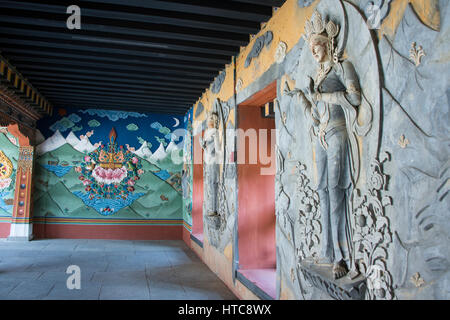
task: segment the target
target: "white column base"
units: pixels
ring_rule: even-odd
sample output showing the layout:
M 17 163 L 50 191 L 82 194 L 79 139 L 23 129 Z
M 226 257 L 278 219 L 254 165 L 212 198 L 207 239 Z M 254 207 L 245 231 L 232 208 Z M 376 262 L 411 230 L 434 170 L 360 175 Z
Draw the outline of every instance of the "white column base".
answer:
M 33 225 L 31 224 L 19 224 L 11 223 L 10 230 L 10 234 L 8 238 L 8 240 L 15 241 L 29 241 L 33 239 L 33 233 L 32 235 Z

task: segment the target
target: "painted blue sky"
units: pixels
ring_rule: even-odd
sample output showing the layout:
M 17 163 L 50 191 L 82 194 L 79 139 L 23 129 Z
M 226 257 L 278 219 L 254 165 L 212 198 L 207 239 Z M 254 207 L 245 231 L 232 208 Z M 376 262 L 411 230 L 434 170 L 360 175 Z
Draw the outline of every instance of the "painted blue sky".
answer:
M 65 138 L 72 130 L 77 137 L 85 134 L 93 129 L 94 133 L 89 139 L 92 144 L 101 141 L 106 144 L 109 140 L 109 134 L 113 126 L 117 133 L 117 143 L 120 145 L 128 144 L 137 149 L 141 146 L 141 141 L 146 141 L 152 144 L 151 149 L 152 152 L 156 151 L 161 142 L 170 143 L 172 137 L 175 137 L 175 141 L 181 148 L 184 134 L 184 116 L 152 113 L 142 113 L 91 109 L 83 110 L 66 108 L 64 109 L 56 109 L 53 116 L 38 120 L 37 127 L 42 133 L 46 139 L 53 135 L 58 129 Z

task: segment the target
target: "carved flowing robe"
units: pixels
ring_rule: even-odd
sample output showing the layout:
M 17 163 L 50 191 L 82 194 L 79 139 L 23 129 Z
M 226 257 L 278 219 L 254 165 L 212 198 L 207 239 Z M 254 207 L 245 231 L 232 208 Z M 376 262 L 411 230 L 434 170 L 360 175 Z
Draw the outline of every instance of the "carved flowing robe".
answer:
M 355 180 L 355 171 L 358 167 L 354 162 L 359 162 L 358 151 L 355 137 L 352 131 L 352 126 L 356 119 L 357 112 L 355 108 L 361 104 L 361 96 L 358 78 L 351 62 L 344 62 L 332 65 L 327 69 L 320 68 L 315 84 L 315 90 L 322 94 L 322 100 L 310 109 L 313 122 L 312 131 L 316 138 L 315 149 L 318 178 L 316 189 L 319 194 L 322 224 L 322 249 L 321 256 L 329 258 L 336 263 L 342 260 L 349 261 L 351 246 L 349 202 L 349 195 Z
M 220 149 L 219 133 L 217 129 L 211 128 L 205 131 L 204 137 L 202 141 L 202 147 L 205 151 L 204 157 L 205 169 L 205 177 L 204 181 L 206 182 L 205 188 L 206 192 L 206 196 L 205 200 L 206 204 L 206 213 L 210 215 L 217 212 L 217 195 L 219 180 L 219 173 L 220 167 L 219 163 Z

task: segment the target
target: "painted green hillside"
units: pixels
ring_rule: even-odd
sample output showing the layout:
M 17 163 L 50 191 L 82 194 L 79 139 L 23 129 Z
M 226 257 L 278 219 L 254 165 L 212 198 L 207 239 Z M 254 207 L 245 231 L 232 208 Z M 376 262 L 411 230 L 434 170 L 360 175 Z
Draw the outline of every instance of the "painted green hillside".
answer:
M 68 143 L 59 148 L 43 155 L 37 160 L 40 165 L 36 166 L 35 195 L 35 216 L 71 217 L 76 218 L 97 218 L 112 219 L 117 218 L 140 219 L 179 219 L 182 211 L 182 202 L 180 194 L 169 184 L 154 174 L 162 169 L 173 171 L 177 171 L 181 165 L 173 165 L 166 161 L 161 164 L 164 168 L 159 167 L 142 158 L 141 161 L 144 172 L 136 182 L 134 194 L 144 193 L 144 195 L 136 200 L 130 205 L 121 209 L 112 215 L 106 216 L 100 215 L 96 210 L 85 205 L 83 201 L 73 193 L 76 192 L 85 192 L 85 187 L 79 179 L 79 173 L 76 172 L 74 167 L 64 176 L 60 177 L 43 167 L 49 163 L 57 163 L 68 162 L 69 166 L 74 166 L 73 161 L 82 161 L 84 154 L 76 150 Z
M 38 157 L 37 162 L 41 165 L 47 165 L 49 161 L 59 161 L 59 163 L 67 162 L 70 167 L 74 165 L 73 161 L 83 161 L 85 154 L 78 151 L 73 148 L 70 144 L 67 143 L 55 150 L 46 153 Z
M 181 172 L 183 164 L 182 159 L 183 150 L 175 150 L 170 154 L 169 154 L 161 160 L 156 161 L 156 165 L 162 169 L 172 173 L 177 172 Z M 177 158 L 179 163 L 174 163 L 174 160 L 177 160 Z
M 13 144 L 4 133 L 0 133 L 0 149 L 9 159 L 12 162 L 15 169 L 17 168 L 17 164 L 19 153 L 19 147 Z

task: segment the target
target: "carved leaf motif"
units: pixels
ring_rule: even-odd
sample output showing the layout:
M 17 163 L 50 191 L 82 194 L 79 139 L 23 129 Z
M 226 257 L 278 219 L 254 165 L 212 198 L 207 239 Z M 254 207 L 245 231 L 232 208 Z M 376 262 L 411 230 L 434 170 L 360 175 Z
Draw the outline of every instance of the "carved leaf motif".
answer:
M 321 226 L 319 222 L 315 220 L 312 220 L 312 223 L 315 231 L 318 231 L 316 232 L 321 233 Z
M 376 223 L 376 228 L 377 230 L 381 230 L 388 225 L 388 221 L 386 217 L 378 217 Z
M 304 40 L 308 41 L 307 35 L 310 35 L 312 32 L 313 28 L 311 23 L 308 19 L 305 24 L 304 30 L 305 32 L 304 31 L 304 36 L 306 39 Z
M 386 243 L 391 243 L 392 241 L 392 236 L 387 230 L 384 235 L 385 240 L 383 241 Z
M 370 255 L 369 257 L 369 252 L 365 250 L 363 254 L 363 258 L 364 264 L 366 267 L 370 265 L 371 264 Z
M 318 193 L 314 193 L 313 196 L 314 201 L 319 202 L 319 198 Z
M 313 29 L 314 33 L 320 34 L 321 33 L 324 31 L 325 27 L 323 24 L 322 18 L 321 14 L 317 11 L 314 11 L 312 21 Z
M 392 198 L 388 196 L 384 196 L 382 199 L 382 203 L 383 207 L 385 207 L 389 205 L 392 205 Z
M 373 256 L 377 257 L 376 258 L 375 260 L 382 259 L 386 259 L 387 257 L 387 250 L 382 247 L 377 247 L 374 251 Z
M 336 37 L 339 31 L 339 27 L 333 23 L 334 22 L 329 21 L 326 26 L 326 29 L 328 36 L 332 38 Z
M 355 233 L 353 237 L 353 240 L 356 242 L 358 242 L 362 240 L 363 238 L 362 234 L 360 233 Z
M 386 271 L 387 269 L 386 263 L 384 258 L 379 258 L 381 259 L 377 259 L 374 261 L 374 265 L 379 267 L 379 270 L 382 270 Z

